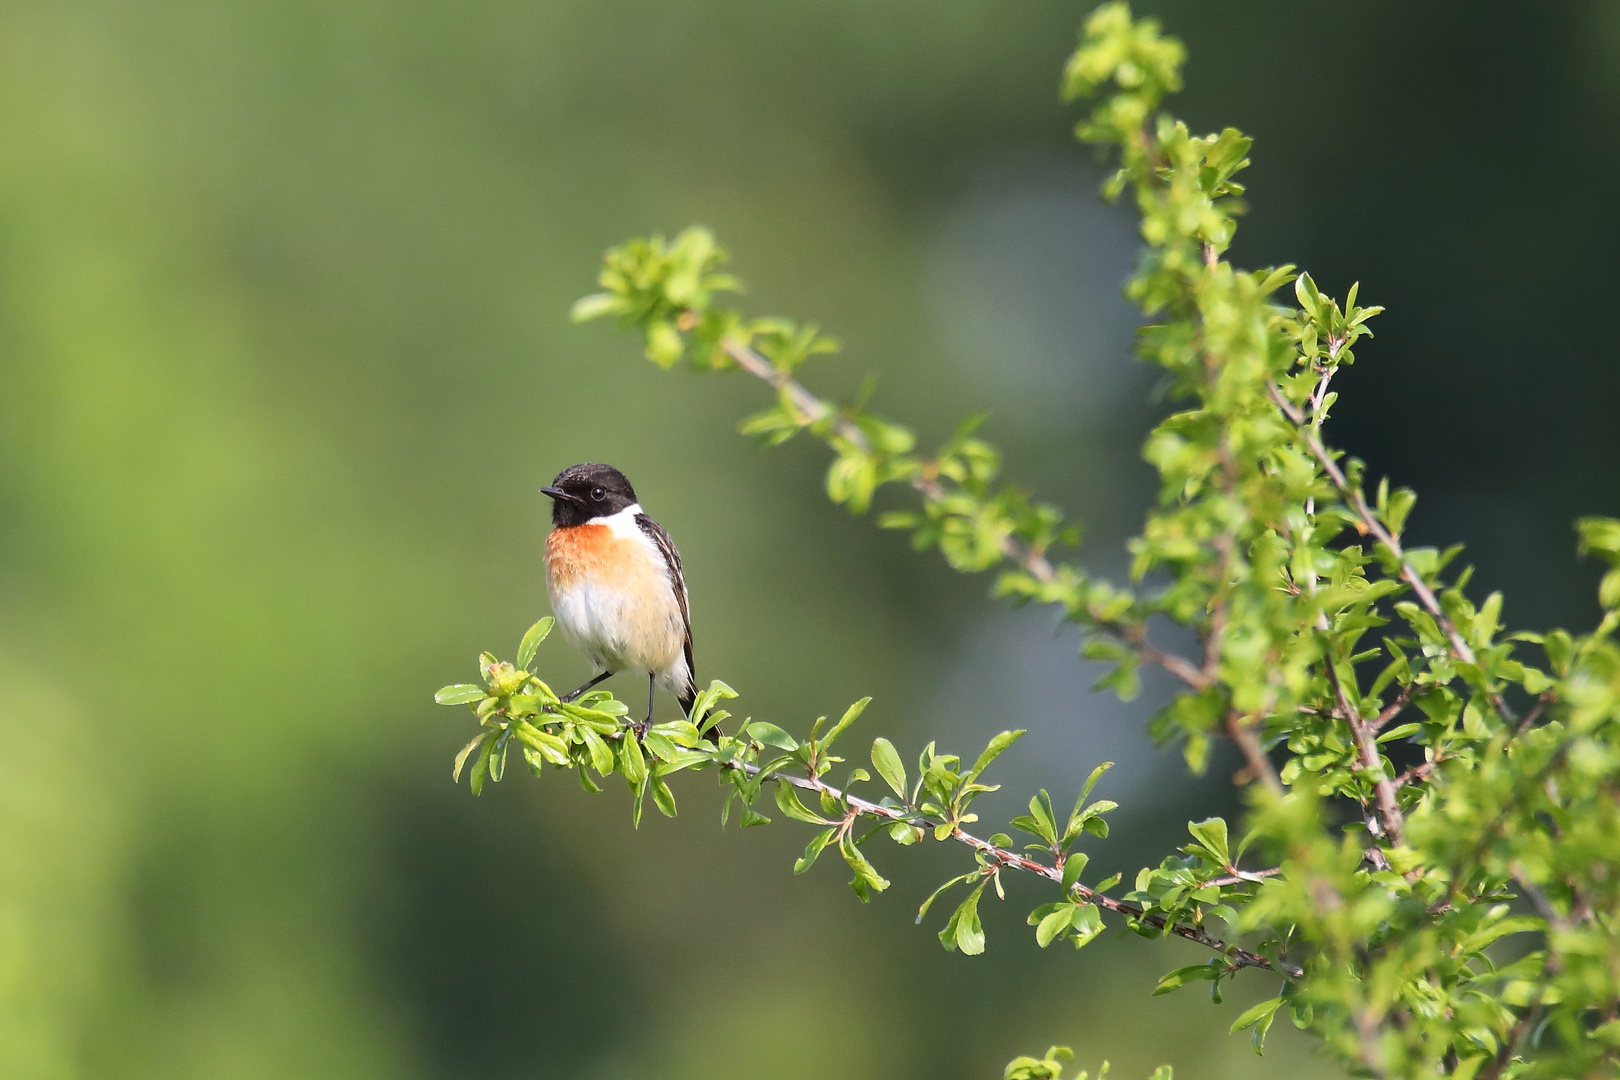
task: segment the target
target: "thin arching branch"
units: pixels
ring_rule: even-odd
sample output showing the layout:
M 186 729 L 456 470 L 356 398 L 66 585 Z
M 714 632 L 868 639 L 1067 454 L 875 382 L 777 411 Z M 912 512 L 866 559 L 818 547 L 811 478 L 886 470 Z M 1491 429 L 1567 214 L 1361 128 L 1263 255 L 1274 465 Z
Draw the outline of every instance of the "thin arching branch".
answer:
M 1077 882 L 1071 888 L 1073 897 L 1207 947 L 1221 954 L 1235 967 L 1268 970 L 1296 980 L 1303 977 L 1303 969 L 1286 962 L 1275 964 L 1265 957 L 1222 941 L 1199 927 L 1169 922 L 1161 916 L 1148 913 L 1138 906 L 1094 890 Z M 771 773 L 768 778 L 807 791 L 827 794 L 860 815 L 895 822 L 940 824 L 906 809 L 876 803 L 848 793 L 817 778 L 786 773 Z M 1063 878 L 1063 870 L 955 828 L 949 838 L 973 848 L 998 866 L 1021 870 L 1060 884 Z M 758 765 L 734 761 L 723 766 L 742 770 L 752 776 L 759 775 Z M 1277 870 L 1268 870 L 1233 878 L 1225 883 L 1273 876 Z

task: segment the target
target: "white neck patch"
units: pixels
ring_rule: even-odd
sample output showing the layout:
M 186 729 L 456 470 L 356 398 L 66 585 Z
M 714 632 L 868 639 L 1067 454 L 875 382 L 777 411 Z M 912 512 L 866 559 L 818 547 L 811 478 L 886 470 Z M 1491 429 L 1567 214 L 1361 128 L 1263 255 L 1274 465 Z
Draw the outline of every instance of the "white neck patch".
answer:
M 594 522 L 607 526 L 617 537 L 646 539 L 635 519 L 644 512 L 636 502 L 613 514 L 594 519 Z

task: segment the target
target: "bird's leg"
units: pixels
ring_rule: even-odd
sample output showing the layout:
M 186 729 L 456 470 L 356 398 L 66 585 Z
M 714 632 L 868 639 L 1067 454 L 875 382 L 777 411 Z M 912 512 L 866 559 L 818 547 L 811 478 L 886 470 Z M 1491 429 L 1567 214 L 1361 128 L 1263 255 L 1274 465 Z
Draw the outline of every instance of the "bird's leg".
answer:
M 607 670 L 597 675 L 583 685 L 563 696 L 559 700 L 564 703 L 572 702 L 583 694 L 614 674 L 613 670 Z
M 653 709 L 656 679 L 653 673 L 649 673 L 648 707 L 646 716 L 639 724 L 635 725 L 637 737 L 642 737 L 651 725 L 653 716 Z

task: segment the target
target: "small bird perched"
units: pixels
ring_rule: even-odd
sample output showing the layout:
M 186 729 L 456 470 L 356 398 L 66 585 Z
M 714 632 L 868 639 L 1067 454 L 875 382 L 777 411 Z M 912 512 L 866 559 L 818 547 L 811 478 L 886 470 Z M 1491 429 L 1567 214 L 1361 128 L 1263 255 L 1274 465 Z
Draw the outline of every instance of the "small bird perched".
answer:
M 637 670 L 649 673 L 648 714 L 638 727 L 643 732 L 652 721 L 654 688 L 660 683 L 677 695 L 684 713 L 690 716 L 696 693 L 688 598 L 680 556 L 669 534 L 642 510 L 627 478 L 617 469 L 601 463 L 583 463 L 566 468 L 542 492 L 553 500 L 553 527 L 545 546 L 548 597 L 562 636 L 590 659 L 598 671 L 595 677 L 562 699 L 569 702 L 620 670 Z

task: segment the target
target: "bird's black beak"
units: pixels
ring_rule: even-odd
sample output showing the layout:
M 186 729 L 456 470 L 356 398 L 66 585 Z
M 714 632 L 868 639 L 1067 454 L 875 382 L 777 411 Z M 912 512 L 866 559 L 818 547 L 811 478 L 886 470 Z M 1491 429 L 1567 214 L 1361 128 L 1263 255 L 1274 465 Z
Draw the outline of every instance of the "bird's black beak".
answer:
M 549 486 L 540 488 L 539 492 L 546 495 L 555 500 L 563 500 L 578 505 L 583 504 L 583 500 L 578 497 L 558 488 Z

